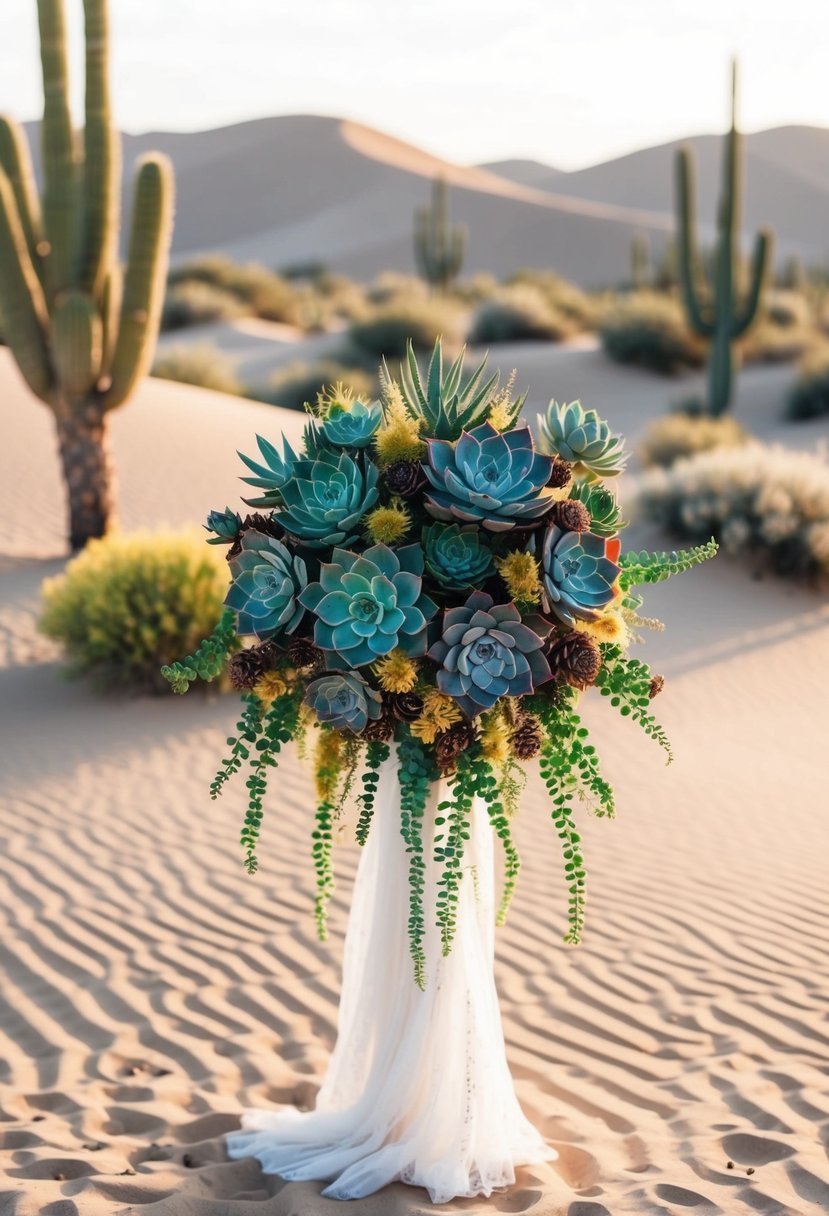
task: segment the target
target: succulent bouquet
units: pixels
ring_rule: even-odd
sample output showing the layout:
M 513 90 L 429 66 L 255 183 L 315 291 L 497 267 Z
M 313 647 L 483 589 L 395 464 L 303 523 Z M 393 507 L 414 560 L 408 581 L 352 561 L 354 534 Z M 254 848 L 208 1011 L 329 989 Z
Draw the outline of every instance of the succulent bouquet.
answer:
M 318 799 L 313 835 L 318 929 L 325 936 L 334 824 L 360 778 L 358 842 L 364 845 L 370 829 L 380 766 L 395 746 L 399 756 L 401 832 L 410 858 L 410 945 L 418 984 L 424 978 L 424 816 L 431 784 L 445 775 L 451 795 L 441 806 L 434 848 L 442 868 L 436 910 L 444 953 L 452 944 L 468 817 L 475 797 L 482 799 L 506 854 L 505 888 L 498 919 L 505 917 L 520 864 L 510 829 L 525 777 L 524 764 L 536 757 L 550 797 L 553 821 L 562 846 L 569 903 L 568 943 L 579 942 L 584 918 L 585 868 L 573 807 L 580 800 L 599 816 L 613 816 L 614 797 L 576 710 L 582 691 L 593 685 L 670 754 L 669 744 L 649 708 L 663 681 L 626 651 L 645 625 L 636 586 L 661 580 L 714 555 L 714 542 L 678 554 L 620 553 L 620 508 L 604 482 L 622 471 L 626 458 L 622 443 L 592 409 L 550 403 L 537 442 L 519 417 L 525 399 L 480 366 L 465 377 L 462 354 L 445 370 L 439 341 L 423 379 L 411 347 L 396 379 L 382 366 L 383 401 L 361 402 L 337 385 L 319 397 L 306 426 L 301 451 L 258 437 L 258 457 L 243 456 L 254 514 L 215 510 L 208 518 L 209 544 L 227 544 L 230 583 L 223 620 L 195 654 L 163 670 L 176 692 L 226 671 L 244 701 L 237 732 L 210 790 L 214 799 L 246 762 L 249 803 L 241 835 L 247 869 L 254 873 L 268 776 L 283 745 L 292 739 L 313 753 Z

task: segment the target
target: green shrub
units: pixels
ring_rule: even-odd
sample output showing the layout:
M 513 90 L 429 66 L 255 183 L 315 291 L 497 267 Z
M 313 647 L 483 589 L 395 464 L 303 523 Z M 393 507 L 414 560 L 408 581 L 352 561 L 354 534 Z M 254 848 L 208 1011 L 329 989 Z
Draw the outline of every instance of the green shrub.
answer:
M 712 535 L 731 553 L 762 553 L 776 571 L 787 576 L 815 578 L 829 573 L 829 465 L 823 456 L 753 443 L 741 447 L 707 452 L 679 461 L 669 469 L 655 469 L 642 476 L 637 500 L 645 516 L 684 540 L 700 542 Z
M 170 286 L 175 286 L 187 282 L 200 282 L 225 291 L 236 297 L 250 313 L 264 319 L 296 325 L 298 318 L 298 303 L 296 293 L 287 281 L 261 264 L 256 263 L 238 264 L 222 255 L 215 253 L 175 267 L 169 277 Z
M 673 298 L 647 293 L 636 293 L 625 298 L 603 318 L 599 330 L 603 348 L 610 358 L 620 363 L 641 366 L 662 374 L 674 374 L 685 368 L 702 366 L 706 354 L 703 344 L 687 327 L 680 305 Z
M 344 365 L 334 361 L 323 361 L 313 364 L 298 362 L 289 364 L 273 375 L 263 389 L 251 390 L 250 395 L 259 400 L 288 409 L 301 410 L 306 402 L 313 404 L 321 390 L 340 382 L 356 396 L 364 400 L 376 398 L 380 389 L 376 378 L 362 369 Z
M 245 314 L 247 310 L 238 297 L 224 289 L 202 282 L 194 280 L 176 284 L 168 289 L 164 303 L 161 327 L 165 332 L 198 325 L 228 321 Z
M 829 414 L 829 343 L 821 343 L 807 352 L 798 369 L 798 378 L 788 397 L 786 405 L 786 417 L 796 421 L 805 420 Z
M 235 374 L 232 362 L 214 348 L 207 345 L 170 347 L 158 353 L 151 373 L 154 377 L 179 382 L 234 395 L 241 395 L 244 389 Z
M 775 325 L 766 320 L 762 320 L 753 327 L 739 345 L 739 353 L 743 362 L 772 364 L 790 362 L 800 358 L 814 339 L 814 331 L 809 327 Z
M 581 289 L 553 272 L 527 269 L 518 272 L 508 281 L 508 285 L 530 286 L 539 291 L 554 312 L 570 320 L 575 330 L 591 329 L 596 322 L 596 302 Z
M 417 350 L 431 351 L 438 337 L 443 336 L 445 349 L 457 345 L 461 336 L 461 316 L 457 308 L 444 300 L 410 300 L 392 302 L 384 306 L 377 306 L 364 318 L 353 323 L 349 331 L 350 340 L 364 353 L 375 358 L 400 358 L 405 354 L 407 341 L 410 337 Z
M 64 573 L 43 583 L 44 608 L 39 625 L 44 634 L 64 644 L 72 675 L 89 673 L 102 685 L 119 684 L 157 690 L 167 688 L 158 669 L 193 651 L 218 622 L 227 588 L 227 574 L 225 560 L 196 533 L 161 533 L 139 532 L 129 535 L 115 534 L 90 542 L 81 554 L 68 563 Z
M 683 413 L 671 413 L 654 421 L 647 429 L 640 448 L 640 456 L 646 467 L 657 466 L 667 467 L 682 458 L 719 448 L 727 448 L 740 446 L 748 442 L 749 436 L 743 427 L 732 417 L 693 416 Z
M 812 312 L 809 302 L 805 296 L 796 291 L 776 289 L 768 292 L 764 301 L 762 316 L 770 324 L 779 328 L 807 328 L 812 322 Z
M 418 277 L 394 271 L 386 271 L 377 276 L 365 291 L 365 298 L 371 305 L 397 305 L 409 300 L 426 301 L 430 295 L 428 285 Z
M 480 304 L 475 314 L 469 336 L 469 342 L 481 344 L 530 340 L 558 342 L 572 336 L 578 328 L 571 319 L 554 309 L 536 287 L 521 284 L 502 288 L 493 298 Z

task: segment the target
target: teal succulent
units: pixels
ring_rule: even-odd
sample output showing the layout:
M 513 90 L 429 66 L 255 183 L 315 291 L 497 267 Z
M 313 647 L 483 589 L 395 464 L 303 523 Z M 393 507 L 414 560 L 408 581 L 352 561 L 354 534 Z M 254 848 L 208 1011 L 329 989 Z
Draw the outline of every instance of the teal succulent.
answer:
M 597 619 L 616 596 L 615 585 L 621 571 L 617 561 L 620 545 L 619 540 L 603 538 L 590 532 L 565 531 L 553 524 L 548 527 L 544 539 L 542 554 L 542 581 L 544 610 L 552 613 L 571 628 L 577 620 L 591 621 Z
M 437 685 L 442 692 L 454 698 L 462 712 L 473 717 L 491 708 L 500 697 L 516 697 L 532 693 L 540 685 L 551 678 L 551 670 L 542 650 L 543 642 L 552 627 L 538 616 L 522 618 L 514 603 L 495 605 L 492 596 L 477 590 L 470 595 L 465 605 L 447 609 L 444 614 L 442 637 L 428 650 L 428 657 L 438 663 Z
M 229 560 L 232 582 L 224 603 L 236 612 L 238 632 L 244 635 L 253 634 L 261 640 L 269 639 L 279 632 L 292 633 L 304 615 L 304 609 L 298 597 L 308 583 L 305 562 L 277 539 L 249 528 L 241 536 L 239 552 Z
M 319 582 L 310 583 L 301 595 L 301 604 L 315 614 L 314 641 L 317 646 L 335 656 L 334 664 L 354 668 L 370 664 L 397 647 L 412 657 L 424 655 L 427 645 L 426 626 L 438 608 L 422 590 L 423 552 L 419 545 L 408 545 L 394 551 L 384 544 L 376 544 L 361 554 L 335 547 L 331 562 L 322 563 Z
M 209 513 L 204 529 L 214 534 L 207 539 L 207 544 L 232 544 L 237 538 L 241 529 L 242 520 L 239 514 L 226 507 L 225 511 L 214 510 Z
M 441 338 L 436 342 L 427 372 L 425 386 L 422 380 L 411 341 L 407 345 L 406 359 L 400 366 L 400 389 L 406 409 L 415 420 L 422 424 L 423 437 L 452 441 L 484 419 L 495 402 L 498 392 L 499 377 L 497 372 L 482 383 L 486 362 L 486 356 L 467 380 L 463 379 L 464 348 L 444 376 Z M 526 398 L 526 394 L 508 404 L 500 402 L 513 421 L 517 418 Z M 388 369 L 384 367 L 386 378 L 391 381 Z
M 379 402 L 367 403 L 358 400 L 349 404 L 347 408 L 338 402 L 333 403 L 329 408 L 321 427 L 326 440 L 337 447 L 365 448 L 370 444 L 382 420 L 382 410 Z
M 426 568 L 435 580 L 447 589 L 464 590 L 479 586 L 494 573 L 493 556 L 485 537 L 476 525 L 445 524 L 437 522 L 423 528 L 422 539 Z
M 456 444 L 440 440 L 427 440 L 428 463 L 423 467 L 431 487 L 426 490 L 425 507 L 429 514 L 440 520 L 475 523 L 490 531 L 507 531 L 518 525 L 533 523 L 549 511 L 553 503 L 552 493 L 547 486 L 554 462 L 553 457 L 535 452 L 531 431 L 526 426 L 502 433 L 486 422 L 461 435 Z
M 238 455 L 254 476 L 240 478 L 244 483 L 265 491 L 261 498 L 244 500 L 250 505 L 257 507 L 272 507 L 280 504 L 282 500 L 282 491 L 294 475 L 294 468 L 298 458 L 287 439 L 283 437 L 281 457 L 276 447 L 260 436 L 256 435 L 257 444 L 265 463 L 261 464 L 239 452 Z
M 380 718 L 382 707 L 381 693 L 369 686 L 363 677 L 354 671 L 343 672 L 327 672 L 312 681 L 307 687 L 304 702 L 317 716 L 319 720 L 338 730 L 350 730 L 355 733 L 361 732 L 370 720 Z
M 612 492 L 598 482 L 585 479 L 576 479 L 572 484 L 569 497 L 583 503 L 591 516 L 590 531 L 601 537 L 612 537 L 628 524 L 622 518 L 618 503 Z
M 618 475 L 623 469 L 628 458 L 621 438 L 611 433 L 607 423 L 600 418 L 595 410 L 585 410 L 579 400 L 563 406 L 552 400 L 540 423 L 541 449 L 580 467 L 596 478 Z
M 292 478 L 281 489 L 281 508 L 273 517 L 286 531 L 310 548 L 324 548 L 352 543 L 357 538 L 361 517 L 376 504 L 379 496 L 378 486 L 379 472 L 375 465 L 361 457 L 353 458 L 344 451 L 334 452 L 323 449 L 312 459 L 297 459 L 294 465 Z

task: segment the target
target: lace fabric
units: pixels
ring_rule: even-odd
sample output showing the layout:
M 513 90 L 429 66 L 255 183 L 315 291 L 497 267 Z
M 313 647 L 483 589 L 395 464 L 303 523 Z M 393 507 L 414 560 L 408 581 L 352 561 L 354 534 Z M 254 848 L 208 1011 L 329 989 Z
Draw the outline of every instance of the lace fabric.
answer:
M 313 1112 L 251 1110 L 244 1113 L 241 1131 L 227 1136 L 228 1152 L 232 1158 L 255 1156 L 265 1172 L 291 1180 L 328 1181 L 324 1196 L 341 1199 L 363 1198 L 396 1180 L 425 1188 L 436 1205 L 458 1197 L 486 1196 L 515 1182 L 515 1166 L 555 1159 L 556 1154 L 524 1116 L 517 1100 L 508 1067 L 493 971 L 495 917 L 493 835 L 484 806 L 474 805 L 458 907 L 458 926 L 451 954 L 444 959 L 432 915 L 440 868 L 432 859 L 431 839 L 425 840 L 427 990 L 415 986 L 407 946 L 408 904 L 408 859 L 401 835 L 396 756 L 392 755 L 381 770 L 371 834 L 360 859 L 346 939 L 337 1042 Z M 437 804 L 447 796 L 445 786 L 433 788 L 423 824 L 434 824 Z

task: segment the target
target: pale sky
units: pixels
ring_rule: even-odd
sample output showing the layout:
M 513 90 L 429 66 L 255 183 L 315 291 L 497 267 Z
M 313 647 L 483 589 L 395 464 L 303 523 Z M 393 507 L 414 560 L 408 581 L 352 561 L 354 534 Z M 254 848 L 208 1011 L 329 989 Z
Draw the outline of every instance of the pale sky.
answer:
M 725 119 L 727 60 L 736 51 L 742 64 L 741 123 L 747 131 L 794 122 L 829 126 L 829 0 L 290 0 L 111 0 L 115 41 L 116 118 L 126 131 L 202 129 L 259 116 L 288 113 L 330 114 L 360 120 L 462 164 L 514 156 L 528 156 L 565 168 L 582 167 L 646 145 L 701 131 L 721 131 Z M 35 0 L 0 0 L 0 110 L 25 119 L 39 116 L 41 105 Z M 77 54 L 80 49 L 81 0 L 66 0 Z M 76 72 L 77 98 L 81 96 L 81 73 Z

